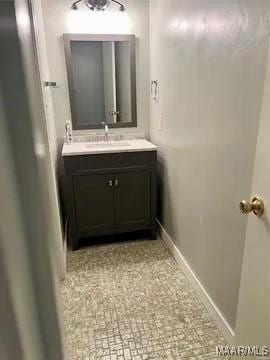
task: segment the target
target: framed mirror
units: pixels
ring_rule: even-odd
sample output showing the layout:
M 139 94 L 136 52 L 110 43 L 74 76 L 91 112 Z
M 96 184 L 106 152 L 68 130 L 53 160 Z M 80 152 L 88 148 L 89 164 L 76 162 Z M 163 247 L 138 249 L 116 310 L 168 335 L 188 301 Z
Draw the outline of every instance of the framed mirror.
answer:
M 70 100 L 72 117 L 73 129 L 94 129 L 103 128 L 105 123 L 111 128 L 137 127 L 136 77 L 135 40 L 135 35 L 101 35 L 79 34 L 63 34 L 64 41 Z

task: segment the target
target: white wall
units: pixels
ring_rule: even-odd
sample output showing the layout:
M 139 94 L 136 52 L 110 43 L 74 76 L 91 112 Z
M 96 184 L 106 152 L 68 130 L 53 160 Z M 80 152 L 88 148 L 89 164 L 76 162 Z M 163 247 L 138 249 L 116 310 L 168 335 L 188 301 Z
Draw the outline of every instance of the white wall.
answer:
M 235 324 L 247 217 L 241 215 L 238 208 L 239 200 L 249 199 L 259 117 L 261 108 L 268 46 L 268 34 L 267 21 L 269 1 L 243 1 L 151 0 L 151 78 L 160 82 L 160 99 L 158 103 L 152 102 L 150 132 L 151 140 L 159 146 L 159 219 L 209 294 L 234 330 Z M 159 131 L 161 115 L 163 119 L 163 130 Z
M 71 11 L 70 8 L 72 1 L 62 0 L 43 0 L 43 10 L 50 69 L 52 80 L 57 82 L 59 88 L 54 90 L 54 99 L 56 118 L 56 129 L 58 140 L 58 145 L 61 146 L 64 133 L 64 125 L 66 120 L 71 119 L 68 88 L 66 70 L 63 41 L 62 37 L 63 33 L 110 33 L 135 34 L 137 38 L 136 46 L 137 68 L 137 87 L 138 129 L 131 129 L 131 131 L 142 131 L 148 133 L 149 127 L 149 0 L 124 0 L 123 2 L 126 6 L 126 12 L 120 12 L 117 6 L 112 4 L 106 12 L 98 13 L 91 12 L 84 4 L 81 4 L 78 11 Z

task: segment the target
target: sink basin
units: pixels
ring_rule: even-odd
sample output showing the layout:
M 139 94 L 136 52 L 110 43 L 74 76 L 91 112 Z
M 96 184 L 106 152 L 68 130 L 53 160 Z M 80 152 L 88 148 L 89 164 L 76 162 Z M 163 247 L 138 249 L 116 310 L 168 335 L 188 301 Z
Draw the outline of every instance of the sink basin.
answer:
M 129 144 L 131 143 L 122 141 L 120 142 L 110 142 L 94 143 L 86 144 L 86 148 L 94 148 L 92 149 L 99 148 L 105 148 L 109 147 L 111 148 L 126 147 L 131 145 Z

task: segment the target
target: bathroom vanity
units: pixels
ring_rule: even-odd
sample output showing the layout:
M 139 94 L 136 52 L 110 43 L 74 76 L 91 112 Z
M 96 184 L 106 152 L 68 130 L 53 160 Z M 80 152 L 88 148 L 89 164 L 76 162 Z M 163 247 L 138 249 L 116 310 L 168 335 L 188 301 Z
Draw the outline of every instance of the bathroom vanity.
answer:
M 109 34 L 63 34 L 64 41 L 72 120 L 72 128 L 76 130 L 105 129 L 104 136 L 100 130 L 85 139 L 75 140 L 70 144 L 64 144 L 63 152 L 65 175 L 65 198 L 68 226 L 69 242 L 73 249 L 79 249 L 80 239 L 85 238 L 140 231 L 148 231 L 151 239 L 156 239 L 156 147 L 142 138 L 128 137 L 116 133 L 109 135 L 109 129 L 128 128 L 137 127 L 136 76 L 136 40 L 135 35 Z M 72 136 L 69 132 L 67 139 L 72 141 Z
M 156 239 L 156 165 L 157 157 L 156 146 L 145 140 L 139 139 L 126 141 L 95 143 L 82 142 L 64 145 L 62 154 L 64 159 L 65 181 L 65 198 L 68 226 L 68 232 L 69 242 L 73 250 L 79 249 L 80 239 L 84 238 L 148 230 L 151 239 Z

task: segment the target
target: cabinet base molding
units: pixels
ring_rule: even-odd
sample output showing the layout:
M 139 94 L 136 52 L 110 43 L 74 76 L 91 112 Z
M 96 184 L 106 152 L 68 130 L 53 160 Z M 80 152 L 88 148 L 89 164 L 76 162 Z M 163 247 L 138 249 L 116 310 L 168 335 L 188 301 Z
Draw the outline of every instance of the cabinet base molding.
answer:
M 154 241 L 159 237 L 155 236 L 155 239 L 151 239 L 151 231 L 147 230 L 148 231 L 136 231 L 124 233 L 106 235 L 102 236 L 92 237 L 79 239 L 79 247 L 85 247 L 95 245 L 99 245 L 117 243 L 129 241 L 140 241 L 149 240 L 149 239 Z

